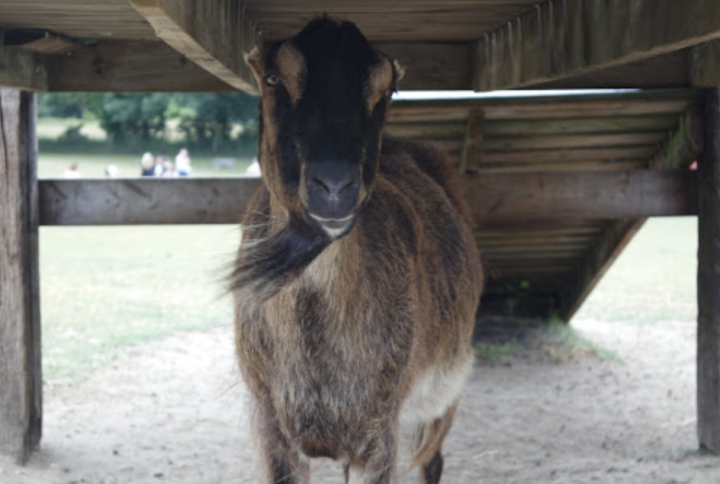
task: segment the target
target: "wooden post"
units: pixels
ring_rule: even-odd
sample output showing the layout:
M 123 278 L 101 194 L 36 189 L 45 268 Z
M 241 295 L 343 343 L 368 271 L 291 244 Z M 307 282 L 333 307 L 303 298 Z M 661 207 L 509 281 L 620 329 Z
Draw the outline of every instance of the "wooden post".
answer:
M 35 94 L 11 89 L 0 89 L 0 452 L 24 462 L 40 440 L 42 428 L 42 390 L 40 348 L 39 274 L 38 269 L 38 189 L 36 169 L 37 147 L 35 132 Z
M 698 164 L 698 199 L 699 232 L 697 294 L 698 299 L 697 374 L 698 434 L 700 447 L 716 454 L 720 453 L 720 87 L 706 90 L 705 105 L 705 145 L 704 154 Z

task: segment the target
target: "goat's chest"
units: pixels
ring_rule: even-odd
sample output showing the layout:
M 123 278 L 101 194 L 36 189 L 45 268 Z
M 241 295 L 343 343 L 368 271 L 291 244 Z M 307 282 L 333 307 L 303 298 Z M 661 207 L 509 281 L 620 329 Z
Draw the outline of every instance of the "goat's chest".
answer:
M 407 368 L 413 342 L 411 314 L 403 302 L 391 312 L 370 300 L 369 294 L 351 294 L 342 300 L 334 290 L 322 289 L 313 284 L 303 284 L 279 296 L 279 300 L 265 309 L 265 338 L 272 342 L 272 354 L 267 356 L 267 377 L 274 407 L 279 410 L 288 432 L 297 435 L 310 431 L 312 427 L 342 430 L 347 433 L 362 433 L 363 424 L 372 415 L 387 417 L 395 393 L 403 387 L 400 383 Z

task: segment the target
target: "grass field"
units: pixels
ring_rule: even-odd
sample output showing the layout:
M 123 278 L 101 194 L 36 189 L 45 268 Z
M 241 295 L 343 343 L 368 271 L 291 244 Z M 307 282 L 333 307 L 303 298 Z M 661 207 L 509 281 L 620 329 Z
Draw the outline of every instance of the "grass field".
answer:
M 237 247 L 240 232 L 233 226 L 156 226 L 152 227 L 41 227 L 41 266 L 44 368 L 46 381 L 73 381 L 85 377 L 93 369 L 110 361 L 120 348 L 166 337 L 179 330 L 201 330 L 233 323 L 230 296 L 222 297 L 222 277 Z M 694 218 L 667 218 L 649 221 L 618 260 L 581 309 L 576 318 L 600 320 L 613 324 L 661 324 L 665 321 L 686 320 L 691 324 L 695 317 L 696 223 Z
M 693 321 L 696 317 L 697 217 L 652 218 L 642 228 L 598 285 L 574 318 L 642 324 L 659 323 L 666 321 Z
M 41 287 L 44 373 L 46 381 L 73 380 L 87 376 L 93 368 L 108 363 L 120 348 L 165 337 L 178 330 L 201 330 L 232 323 L 231 297 L 223 295 L 222 278 L 238 245 L 239 229 L 231 226 L 148 226 L 142 227 L 42 227 L 40 234 Z

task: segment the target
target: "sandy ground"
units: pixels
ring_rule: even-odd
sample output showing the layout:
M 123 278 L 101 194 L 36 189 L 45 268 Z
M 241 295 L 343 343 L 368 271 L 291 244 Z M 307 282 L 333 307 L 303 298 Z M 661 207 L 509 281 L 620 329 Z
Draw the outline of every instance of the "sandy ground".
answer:
M 720 458 L 698 454 L 695 433 L 695 338 L 693 321 L 640 326 L 579 322 L 574 325 L 584 337 L 620 356 L 622 362 L 587 356 L 558 363 L 522 358 L 499 364 L 478 364 L 467 387 L 456 423 L 445 445 L 446 463 L 443 483 L 622 483 L 643 484 L 720 483 Z M 0 460 L 0 484 L 53 484 L 178 483 L 197 484 L 254 482 L 253 454 L 247 430 L 245 394 L 233 362 L 231 329 L 227 328 L 203 334 L 180 334 L 170 339 L 130 350 L 115 362 L 77 386 L 57 385 L 45 389 L 45 430 L 42 446 L 26 467 L 16 467 L 6 460 Z M 342 483 L 340 468 L 332 462 L 321 466 L 312 482 Z M 399 481 L 418 482 L 414 473 Z

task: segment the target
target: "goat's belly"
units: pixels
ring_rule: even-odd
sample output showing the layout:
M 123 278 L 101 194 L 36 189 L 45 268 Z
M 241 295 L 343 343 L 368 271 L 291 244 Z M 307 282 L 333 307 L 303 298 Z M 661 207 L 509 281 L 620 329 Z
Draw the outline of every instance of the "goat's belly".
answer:
M 457 402 L 472 367 L 473 358 L 470 354 L 448 366 L 438 366 L 427 368 L 416 379 L 410 393 L 403 404 L 400 416 L 400 423 L 402 427 L 412 427 L 429 423 L 443 416 L 448 409 Z
M 370 439 L 376 430 L 373 426 L 387 418 L 389 402 L 379 402 L 373 398 L 370 384 L 366 387 L 356 383 L 352 388 L 329 384 L 303 386 L 296 381 L 292 389 L 286 389 L 280 397 L 277 414 L 288 439 L 304 454 L 309 457 L 326 457 L 338 460 L 343 460 L 358 454 Z

